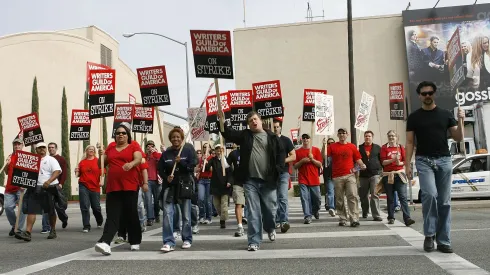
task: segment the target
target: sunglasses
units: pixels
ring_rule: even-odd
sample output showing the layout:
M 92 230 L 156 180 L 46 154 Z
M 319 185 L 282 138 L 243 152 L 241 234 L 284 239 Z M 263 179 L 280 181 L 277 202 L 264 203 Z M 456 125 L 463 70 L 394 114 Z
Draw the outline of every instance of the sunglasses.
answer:
M 127 135 L 127 132 L 116 132 L 115 135 Z
M 327 145 L 330 145 L 334 143 L 335 142 L 328 142 Z
M 426 96 L 433 96 L 435 92 L 431 91 L 432 92 L 421 92 L 420 95 L 425 97 Z

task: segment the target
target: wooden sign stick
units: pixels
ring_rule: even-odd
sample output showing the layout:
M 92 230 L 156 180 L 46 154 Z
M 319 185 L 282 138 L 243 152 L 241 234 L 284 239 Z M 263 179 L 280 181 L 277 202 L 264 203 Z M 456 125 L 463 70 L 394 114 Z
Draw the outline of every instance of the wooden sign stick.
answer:
M 160 143 L 161 144 L 163 145 L 164 143 L 163 135 L 163 131 L 160 118 L 160 113 L 158 107 L 156 109 L 156 114 L 158 126 L 159 131 Z

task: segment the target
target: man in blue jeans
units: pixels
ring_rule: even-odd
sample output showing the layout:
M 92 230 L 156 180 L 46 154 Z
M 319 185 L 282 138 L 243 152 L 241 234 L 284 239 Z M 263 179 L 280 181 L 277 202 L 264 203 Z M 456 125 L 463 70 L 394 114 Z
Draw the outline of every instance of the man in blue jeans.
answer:
M 262 240 L 262 228 L 267 232 L 270 241 L 275 241 L 276 237 L 275 224 L 275 216 L 277 209 L 277 185 L 280 173 L 284 167 L 284 161 L 286 157 L 279 138 L 269 130 L 264 129 L 262 125 L 262 120 L 257 112 L 253 111 L 248 113 L 246 118 L 249 129 L 237 131 L 230 127 L 225 126 L 222 135 L 226 140 L 234 143 L 240 146 L 240 157 L 242 165 L 238 167 L 239 181 L 244 182 L 244 187 L 248 210 L 247 216 L 248 224 L 247 232 L 248 240 L 248 251 L 258 251 Z M 219 112 L 220 121 L 224 121 L 224 116 L 223 112 Z
M 332 162 L 331 157 L 327 157 L 326 151 L 326 146 L 332 145 L 331 144 L 335 143 L 335 139 L 329 137 L 327 141 L 324 137 L 323 142 L 323 146 L 321 150 L 321 154 L 323 158 L 323 176 L 326 193 L 325 198 L 325 208 L 333 218 L 336 216 L 336 211 L 334 185 L 332 178 Z
M 447 130 L 449 130 L 452 137 L 455 141 L 461 141 L 463 137 L 464 110 L 458 109 L 457 116 L 460 122 L 457 122 L 449 111 L 436 106 L 434 99 L 437 88 L 433 82 L 424 81 L 419 84 L 416 90 L 422 103 L 422 107 L 410 114 L 407 121 L 406 136 L 406 155 L 405 170 L 407 175 L 411 178 L 412 172 L 410 164 L 414 149 L 414 140 L 417 139 L 417 149 L 415 155 L 415 164 L 418 172 L 421 191 L 425 241 L 424 242 L 424 250 L 430 252 L 434 250 L 434 239 L 437 243 L 437 250 L 446 253 L 453 253 L 450 237 L 451 217 L 451 185 L 452 163 L 447 142 Z
M 276 228 L 281 228 L 281 232 L 285 233 L 289 230 L 290 226 L 288 219 L 288 195 L 290 174 L 289 173 L 289 163 L 295 161 L 296 157 L 294 146 L 292 142 L 288 137 L 281 135 L 282 129 L 282 121 L 275 120 L 273 124 L 274 132 L 279 138 L 282 144 L 284 152 L 283 152 L 286 157 L 285 161 L 285 165 L 280 174 L 277 191 L 277 201 L 278 205 L 276 217 Z
M 160 209 L 159 205 L 158 200 L 161 190 L 161 185 L 158 180 L 158 162 L 162 154 L 156 149 L 154 141 L 148 139 L 146 147 L 146 161 L 148 164 L 148 192 L 144 192 L 144 205 L 146 210 L 147 216 L 146 226 L 152 226 L 154 222 L 159 223 L 160 221 Z

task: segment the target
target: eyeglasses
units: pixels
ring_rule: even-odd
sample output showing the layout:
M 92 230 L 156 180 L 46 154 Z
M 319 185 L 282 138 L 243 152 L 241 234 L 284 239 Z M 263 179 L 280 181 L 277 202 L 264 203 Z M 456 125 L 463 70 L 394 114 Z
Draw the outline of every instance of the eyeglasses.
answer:
M 127 135 L 127 132 L 116 132 L 115 135 Z
M 334 143 L 335 142 L 328 142 L 327 145 L 330 145 Z
M 435 92 L 433 91 L 429 92 L 421 92 L 420 95 L 425 97 L 426 96 L 433 96 Z

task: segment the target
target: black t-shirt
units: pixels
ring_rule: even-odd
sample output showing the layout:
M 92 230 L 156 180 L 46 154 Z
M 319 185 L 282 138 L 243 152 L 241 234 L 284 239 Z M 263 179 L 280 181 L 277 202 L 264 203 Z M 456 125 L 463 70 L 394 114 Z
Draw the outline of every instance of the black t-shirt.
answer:
M 285 151 L 285 156 L 288 157 L 290 152 L 294 150 L 294 146 L 291 140 L 287 137 L 283 135 L 282 134 L 279 138 L 282 144 Z M 288 163 L 286 163 L 283 169 L 283 172 L 289 173 L 289 167 Z
M 436 106 L 434 109 L 430 110 L 419 109 L 410 114 L 407 120 L 407 124 L 406 131 L 413 131 L 416 139 L 416 155 L 421 156 L 435 157 L 450 156 L 450 154 L 447 139 L 447 131 L 449 128 L 457 125 L 457 123 L 453 116 L 449 111 Z
M 227 160 L 228 164 L 232 167 L 233 184 L 240 184 L 235 180 L 238 178 L 237 175 L 239 171 L 238 166 L 239 168 L 240 162 L 240 154 L 238 149 L 237 149 L 229 153 Z

